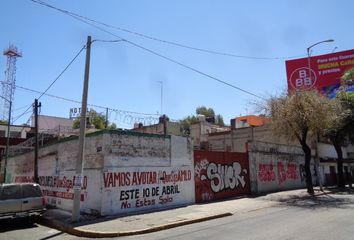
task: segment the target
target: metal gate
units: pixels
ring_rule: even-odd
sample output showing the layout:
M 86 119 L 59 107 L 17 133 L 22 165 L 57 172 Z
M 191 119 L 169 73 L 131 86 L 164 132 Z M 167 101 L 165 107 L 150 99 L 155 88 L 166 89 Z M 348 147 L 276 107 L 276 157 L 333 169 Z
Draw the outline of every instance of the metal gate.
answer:
M 198 151 L 194 151 L 195 189 L 195 198 L 197 203 L 206 202 L 250 194 L 250 184 L 248 153 L 224 152 Z

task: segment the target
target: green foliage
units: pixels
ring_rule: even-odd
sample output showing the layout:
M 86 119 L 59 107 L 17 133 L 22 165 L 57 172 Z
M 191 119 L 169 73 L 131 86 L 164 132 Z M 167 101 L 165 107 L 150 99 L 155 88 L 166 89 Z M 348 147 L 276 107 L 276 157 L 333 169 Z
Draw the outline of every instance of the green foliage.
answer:
M 109 130 L 116 130 L 117 128 L 116 124 L 114 123 L 110 124 L 107 128 Z
M 332 143 L 336 151 L 337 155 L 338 182 L 338 187 L 345 187 L 344 181 L 343 170 L 343 155 L 341 147 L 345 144 L 348 138 L 352 143 L 354 140 L 354 92 L 345 92 L 348 86 L 354 78 L 354 67 L 342 75 L 341 81 L 342 85 L 340 91 L 335 99 L 332 100 L 333 105 L 335 114 L 331 118 L 328 125 L 325 130 L 324 134 Z
M 333 108 L 329 99 L 315 91 L 299 91 L 289 94 L 284 94 L 279 97 L 274 97 L 269 99 L 266 104 L 266 109 L 269 115 L 272 119 L 271 123 L 275 134 L 280 135 L 291 140 L 298 140 L 303 150 L 305 155 L 304 157 L 307 189 L 308 193 L 313 194 L 313 190 L 312 177 L 310 169 L 311 155 L 311 149 L 308 144 L 307 141 L 310 136 L 315 137 L 322 132 L 327 125 L 331 116 L 333 115 Z
M 181 126 L 182 124 L 182 129 L 185 134 L 188 135 L 190 134 L 190 126 L 193 124 L 198 122 L 197 114 L 198 115 L 203 115 L 207 118 L 212 118 L 214 119 L 214 123 L 219 125 L 221 126 L 225 126 L 223 118 L 220 114 L 216 115 L 215 116 L 215 112 L 212 108 L 208 108 L 204 106 L 201 106 L 196 108 L 196 115 L 191 115 L 186 117 L 180 121 Z
M 220 114 L 219 114 L 215 116 L 215 123 L 221 126 L 225 126 L 225 124 L 223 118 Z
M 7 125 L 8 123 L 8 121 L 2 120 L 0 120 L 0 125 Z
M 327 125 L 329 120 L 329 118 L 333 111 L 333 108 L 330 100 L 315 91 L 298 91 L 288 95 L 284 94 L 279 97 L 269 99 L 266 106 L 269 115 L 272 119 L 272 125 L 275 133 L 282 135 L 291 140 L 306 141 L 308 134 L 314 136 L 322 132 Z
M 182 128 L 182 132 L 186 135 L 189 135 L 190 133 L 190 126 L 193 124 L 198 122 L 198 121 L 197 117 L 192 115 L 193 116 L 188 116 L 181 120 L 180 123 Z
M 197 107 L 196 110 L 196 114 L 203 115 L 207 117 L 215 117 L 215 113 L 213 109 L 211 108 L 207 108 L 204 106 L 199 106 L 201 107 Z
M 93 110 L 92 110 L 87 113 L 87 114 L 89 121 L 87 124 L 93 125 L 95 129 L 105 129 L 105 124 L 106 120 L 104 115 Z M 80 126 L 80 118 L 78 118 L 74 121 L 73 126 L 74 129 L 78 129 Z M 107 128 L 107 129 L 113 130 L 117 128 L 116 124 L 112 123 Z
M 341 78 L 342 84 L 343 85 L 345 85 L 349 83 L 350 82 L 354 81 L 354 67 L 345 72 Z
M 325 130 L 325 135 L 330 139 L 333 144 L 337 144 L 342 145 L 344 144 L 347 137 L 353 142 L 354 140 L 354 92 L 345 92 L 346 88 L 349 81 L 353 81 L 354 77 L 354 68 L 353 68 L 344 73 L 341 79 L 342 81 L 341 91 L 338 93 L 336 98 L 332 100 L 334 104 L 336 114 L 332 118 L 329 124 Z

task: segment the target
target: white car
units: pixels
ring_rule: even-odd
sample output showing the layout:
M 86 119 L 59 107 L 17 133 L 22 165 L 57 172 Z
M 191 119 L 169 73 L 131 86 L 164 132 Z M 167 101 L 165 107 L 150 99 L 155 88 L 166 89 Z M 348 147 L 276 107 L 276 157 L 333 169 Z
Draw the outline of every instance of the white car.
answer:
M 33 183 L 14 183 L 12 184 L 0 184 L 0 219 L 11 218 L 23 217 L 36 216 L 41 215 L 45 210 L 45 200 L 42 193 L 41 189 L 39 184 Z

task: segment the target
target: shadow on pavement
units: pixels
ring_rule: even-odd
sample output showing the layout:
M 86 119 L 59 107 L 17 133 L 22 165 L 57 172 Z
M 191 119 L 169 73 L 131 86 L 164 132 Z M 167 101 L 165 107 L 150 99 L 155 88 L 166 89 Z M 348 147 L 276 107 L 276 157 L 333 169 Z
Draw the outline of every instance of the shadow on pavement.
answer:
M 21 218 L 17 219 L 8 219 L 0 220 L 0 233 L 12 231 L 15 231 L 21 229 L 25 229 L 34 228 L 38 227 L 33 219 L 27 218 Z
M 60 233 L 56 233 L 50 236 L 39 239 L 40 240 L 46 240 L 57 237 L 58 236 L 63 234 L 63 232 L 58 232 Z
M 331 191 L 327 193 L 318 194 L 314 196 L 307 195 L 290 195 L 282 197 L 277 199 L 272 200 L 277 202 L 282 206 L 290 206 L 295 207 L 315 209 L 324 208 L 335 208 L 350 209 L 354 209 L 354 191 L 350 189 L 341 190 L 337 189 Z

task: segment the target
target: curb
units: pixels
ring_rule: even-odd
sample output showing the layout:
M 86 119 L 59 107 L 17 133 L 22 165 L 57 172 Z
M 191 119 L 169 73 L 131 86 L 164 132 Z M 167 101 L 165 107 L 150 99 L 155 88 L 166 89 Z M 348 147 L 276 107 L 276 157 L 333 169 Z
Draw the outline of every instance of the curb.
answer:
M 218 214 L 210 216 L 193 219 L 176 222 L 171 223 L 149 228 L 138 230 L 129 231 L 115 232 L 109 232 L 91 231 L 73 227 L 66 223 L 53 219 L 44 218 L 42 223 L 45 225 L 63 232 L 80 237 L 95 238 L 103 238 L 116 237 L 129 236 L 150 233 L 182 226 L 197 223 L 210 220 L 221 218 L 234 215 L 228 211 L 227 213 Z

